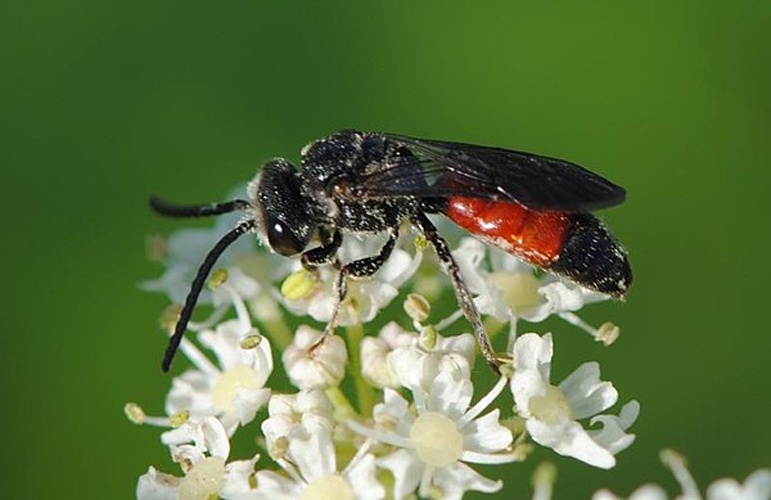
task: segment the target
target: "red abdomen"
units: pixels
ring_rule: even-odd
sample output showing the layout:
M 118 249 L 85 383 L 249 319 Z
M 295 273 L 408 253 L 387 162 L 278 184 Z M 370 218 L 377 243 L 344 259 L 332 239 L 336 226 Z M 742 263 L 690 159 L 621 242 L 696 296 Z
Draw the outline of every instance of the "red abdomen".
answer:
M 483 240 L 540 267 L 547 268 L 558 258 L 565 243 L 566 233 L 569 226 L 569 215 L 563 212 L 549 211 L 534 211 L 516 203 L 464 197 L 451 197 L 448 202 L 445 214 L 457 224 Z

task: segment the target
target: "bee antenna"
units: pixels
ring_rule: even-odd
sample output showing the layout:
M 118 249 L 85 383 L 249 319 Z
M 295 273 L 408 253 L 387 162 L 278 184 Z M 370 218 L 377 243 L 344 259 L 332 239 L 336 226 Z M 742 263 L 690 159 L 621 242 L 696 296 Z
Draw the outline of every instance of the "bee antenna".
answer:
M 223 252 L 242 235 L 253 230 L 256 226 L 257 222 L 251 218 L 243 221 L 221 238 L 209 252 L 200 266 L 186 298 L 173 334 L 166 349 L 162 363 L 163 372 L 168 372 L 175 354 L 182 340 L 184 333 L 191 318 L 194 309 L 207 278 L 214 265 Z M 174 207 L 178 208 L 192 208 L 190 207 Z M 208 207 L 215 208 L 215 204 Z
M 151 196 L 149 200 L 150 207 L 156 212 L 162 215 L 170 217 L 200 217 L 218 215 L 240 210 L 246 210 L 251 206 L 249 201 L 241 199 L 232 200 L 224 202 L 199 205 L 177 205 L 166 202 L 155 196 Z

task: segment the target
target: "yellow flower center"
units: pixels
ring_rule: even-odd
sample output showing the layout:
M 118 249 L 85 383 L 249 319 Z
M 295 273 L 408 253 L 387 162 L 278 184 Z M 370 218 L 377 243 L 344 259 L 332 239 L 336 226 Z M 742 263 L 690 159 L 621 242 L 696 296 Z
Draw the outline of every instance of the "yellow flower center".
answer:
M 410 438 L 415 447 L 415 451 L 420 459 L 427 464 L 438 468 L 446 466 L 459 460 L 463 452 L 463 437 L 452 420 L 442 414 L 435 412 L 427 412 L 418 416 L 410 431 Z
M 537 419 L 549 424 L 554 424 L 561 421 L 573 419 L 573 413 L 569 403 L 562 392 L 557 387 L 550 385 L 543 396 L 534 396 L 530 398 L 529 403 L 530 413 Z
M 245 365 L 236 365 L 236 366 L 222 373 L 215 384 L 212 391 L 212 400 L 215 407 L 221 411 L 227 413 L 235 410 L 235 406 L 234 399 L 239 388 L 248 389 L 258 389 L 262 386 L 255 370 Z
M 499 272 L 489 274 L 489 281 L 497 288 L 501 290 L 505 303 L 511 308 L 513 312 L 518 313 L 538 305 L 542 300 L 538 290 L 541 285 L 539 281 L 532 273 L 526 272 L 519 272 L 515 273 L 505 272 Z
M 211 498 L 218 498 L 218 493 L 223 485 L 224 479 L 224 459 L 212 457 L 208 457 L 195 464 L 181 481 L 179 485 L 178 492 L 179 498 L 193 500 L 207 500 Z
M 302 500 L 352 500 L 355 498 L 353 490 L 348 482 L 338 474 L 331 474 L 322 476 L 311 482 L 305 490 L 302 496 Z

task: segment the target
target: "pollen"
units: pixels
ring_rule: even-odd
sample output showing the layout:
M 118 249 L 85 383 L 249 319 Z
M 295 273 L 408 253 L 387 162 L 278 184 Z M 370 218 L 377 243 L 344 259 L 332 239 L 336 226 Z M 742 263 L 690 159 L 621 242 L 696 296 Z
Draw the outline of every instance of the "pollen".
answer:
M 146 415 L 142 407 L 135 403 L 129 401 L 124 407 L 124 412 L 127 417 L 131 422 L 135 424 L 140 425 L 144 423 L 146 418 Z
M 451 419 L 440 413 L 434 412 L 427 412 L 418 416 L 410 431 L 410 438 L 420 459 L 428 465 L 439 468 L 449 465 L 459 460 L 463 452 L 463 436 L 457 429 L 456 425 Z
M 209 287 L 212 289 L 216 289 L 227 281 L 228 277 L 228 273 L 226 269 L 221 268 L 214 271 L 211 276 L 209 280 Z
M 245 365 L 237 365 L 221 374 L 214 386 L 211 393 L 212 402 L 217 409 L 226 413 L 235 411 L 235 398 L 239 389 L 253 390 L 261 388 L 261 384 L 257 373 L 251 368 Z
M 355 496 L 350 484 L 342 477 L 338 474 L 327 474 L 319 477 L 311 482 L 305 490 L 301 498 L 304 500 L 353 500 Z
M 409 293 L 406 298 L 403 305 L 404 310 L 412 320 L 419 322 L 423 322 L 429 317 L 431 310 L 431 305 L 425 297 L 416 293 Z
M 189 420 L 190 414 L 189 410 L 182 410 L 177 412 L 170 416 L 170 422 L 173 427 L 179 427 L 186 423 Z
M 618 338 L 620 334 L 620 328 L 614 324 L 610 322 L 606 322 L 600 326 L 597 330 L 595 334 L 595 340 L 602 342 L 605 346 L 609 346 L 615 342 Z
M 240 341 L 239 345 L 241 349 L 248 350 L 253 349 L 259 346 L 263 339 L 261 335 L 254 330 L 255 332 L 245 337 Z
M 303 269 L 288 276 L 281 285 L 281 293 L 286 299 L 294 301 L 304 299 L 310 295 L 317 283 L 318 278 L 316 274 Z

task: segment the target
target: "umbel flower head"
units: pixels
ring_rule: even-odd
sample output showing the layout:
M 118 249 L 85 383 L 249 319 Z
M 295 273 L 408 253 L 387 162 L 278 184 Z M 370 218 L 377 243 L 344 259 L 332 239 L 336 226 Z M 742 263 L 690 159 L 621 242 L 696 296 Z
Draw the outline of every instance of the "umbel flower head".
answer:
M 151 467 L 138 479 L 138 498 L 235 499 L 311 498 L 342 500 L 361 498 L 461 498 L 467 491 L 494 492 L 502 490 L 510 468 L 527 459 L 533 446 L 542 446 L 599 468 L 613 467 L 616 454 L 633 443 L 634 435 L 626 433 L 640 411 L 637 402 L 627 403 L 616 416 L 605 413 L 619 398 L 612 383 L 600 381 L 598 363 L 586 363 L 556 386 L 550 380 L 553 346 L 552 335 L 516 334 L 519 319 L 536 323 L 553 314 L 592 331 L 575 313 L 588 303 L 608 298 L 552 277 L 467 238 L 451 250 L 484 318 L 509 324 L 510 339 L 505 351 L 511 360 L 493 386 L 482 389 L 484 365 L 474 366 L 478 354 L 474 337 L 470 333 L 447 334 L 462 316 L 436 263 L 424 259 L 425 241 L 404 235 L 381 270 L 369 279 L 351 279 L 335 332 L 323 333 L 336 301 L 334 278 L 341 264 L 376 253 L 382 240 L 345 238 L 335 263 L 312 270 L 305 269 L 299 261 L 275 256 L 248 244 L 223 256 L 202 303 L 211 305 L 210 316 L 188 326 L 197 336 L 180 344 L 190 366 L 172 379 L 165 406 L 166 416 L 146 416 L 137 404 L 125 408 L 133 422 L 164 427 L 160 442 L 168 448 L 172 463 Z M 170 236 L 163 277 L 144 286 L 161 291 L 178 303 L 191 274 L 192 256 L 205 253 L 218 229 Z M 230 443 L 237 436 L 254 449 L 234 458 Z M 539 480 L 535 492 L 551 491 L 549 481 Z M 160 470 L 179 469 L 171 475 Z

